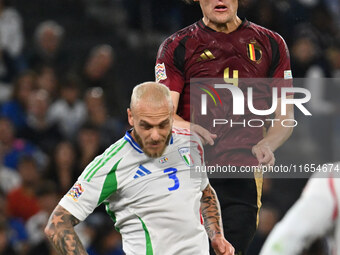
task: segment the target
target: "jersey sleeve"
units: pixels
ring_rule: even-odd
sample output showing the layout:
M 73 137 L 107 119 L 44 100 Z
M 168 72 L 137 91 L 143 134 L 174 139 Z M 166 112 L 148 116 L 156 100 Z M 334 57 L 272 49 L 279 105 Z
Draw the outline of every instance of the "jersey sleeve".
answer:
M 200 139 L 196 133 L 192 132 L 191 144 L 192 144 L 196 151 L 199 155 L 201 161 L 198 163 L 202 166 L 205 166 L 204 151 L 203 146 Z M 202 182 L 201 183 L 200 190 L 202 191 L 208 186 L 209 182 L 209 180 L 206 171 L 200 173 Z
M 177 63 L 179 62 L 178 57 L 176 53 L 182 47 L 176 40 L 171 37 L 162 43 L 158 51 L 155 68 L 155 78 L 156 82 L 162 83 L 168 87 L 171 91 L 175 91 L 181 93 L 183 89 L 184 85 L 184 79 L 182 71 L 178 69 Z
M 97 157 L 90 163 L 79 177 L 77 181 L 64 197 L 60 200 L 59 204 L 77 218 L 82 221 L 86 219 L 88 215 L 92 213 L 94 209 L 98 206 L 113 193 L 117 190 L 116 170 L 120 161 L 116 162 L 117 158 L 109 158 L 110 154 L 105 152 L 105 153 Z
M 209 178 L 208 180 L 207 174 L 205 171 L 203 174 L 202 172 L 202 177 L 201 188 L 200 186 L 201 191 L 205 190 L 207 187 L 209 183 Z
M 286 255 L 284 254 L 296 255 L 300 254 L 303 249 L 310 245 L 312 241 L 322 236 L 334 225 L 333 218 L 334 204 L 329 183 L 331 179 L 325 178 L 314 178 L 309 181 L 305 190 L 300 198 L 288 212 L 280 223 L 277 224 L 268 237 L 259 255 Z
M 290 56 L 288 48 L 286 43 L 282 37 L 278 34 L 273 32 L 271 32 L 266 36 L 268 37 L 271 48 L 272 54 L 272 59 L 270 67 L 268 74 L 269 77 L 274 78 L 286 79 L 288 80 L 292 78 L 292 75 L 290 63 Z
M 292 74 L 290 60 L 290 56 L 288 48 L 283 38 L 278 34 L 273 32 L 268 36 L 271 47 L 272 53 L 272 59 L 270 68 L 268 74 L 268 78 L 275 78 L 271 84 L 272 87 L 278 87 L 278 95 L 281 99 L 281 88 L 286 87 L 293 87 L 292 77 L 293 79 Z M 290 92 L 286 95 L 292 95 Z

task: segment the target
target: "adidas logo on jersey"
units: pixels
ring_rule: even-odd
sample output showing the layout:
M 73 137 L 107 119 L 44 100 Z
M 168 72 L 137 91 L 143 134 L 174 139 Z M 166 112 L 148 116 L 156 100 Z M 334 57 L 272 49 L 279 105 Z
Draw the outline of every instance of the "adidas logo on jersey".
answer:
M 140 177 L 144 177 L 143 176 L 151 174 L 151 171 L 150 171 L 144 167 L 145 166 L 140 165 L 134 176 L 134 179 L 136 179 Z
M 201 57 L 197 58 L 197 62 L 210 59 L 215 59 L 215 56 L 207 49 L 199 56 Z

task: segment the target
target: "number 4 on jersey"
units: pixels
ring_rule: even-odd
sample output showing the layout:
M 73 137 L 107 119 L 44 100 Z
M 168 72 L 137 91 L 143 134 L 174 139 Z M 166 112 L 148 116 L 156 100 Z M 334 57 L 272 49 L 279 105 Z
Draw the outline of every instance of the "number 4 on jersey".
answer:
M 238 70 L 233 70 L 233 76 L 234 77 L 230 78 L 229 71 L 229 67 L 224 69 L 224 81 L 229 84 L 233 84 L 234 86 L 238 86 L 238 74 L 239 76 Z

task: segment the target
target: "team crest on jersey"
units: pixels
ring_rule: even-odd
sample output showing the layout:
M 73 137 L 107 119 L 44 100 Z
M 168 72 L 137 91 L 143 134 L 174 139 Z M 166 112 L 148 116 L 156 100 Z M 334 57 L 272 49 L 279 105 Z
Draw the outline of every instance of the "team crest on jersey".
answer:
M 167 79 L 166 71 L 165 66 L 165 64 L 164 63 L 160 63 L 155 66 L 155 70 L 156 82 L 160 82 L 159 81 Z
M 192 157 L 190 153 L 190 149 L 187 147 L 183 147 L 178 150 L 182 158 L 189 167 L 190 165 L 190 167 L 194 165 L 194 162 Z
M 84 190 L 81 184 L 79 183 L 75 183 L 74 185 L 69 191 L 67 195 L 68 196 L 72 198 L 73 200 L 77 202 L 79 198 L 83 192 Z
M 257 42 L 256 41 L 252 41 L 248 44 L 247 45 L 247 54 L 250 60 L 251 60 L 258 63 L 258 65 L 261 61 L 262 57 L 262 52 L 261 48 Z

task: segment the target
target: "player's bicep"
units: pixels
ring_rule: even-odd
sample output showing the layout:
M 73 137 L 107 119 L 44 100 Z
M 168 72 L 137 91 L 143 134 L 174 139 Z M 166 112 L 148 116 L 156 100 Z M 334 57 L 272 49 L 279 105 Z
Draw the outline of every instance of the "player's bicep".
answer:
M 202 175 L 201 187 L 200 187 L 202 192 L 208 188 L 209 186 L 210 188 L 209 180 L 206 173 L 201 173 Z
M 214 192 L 214 191 L 209 183 L 208 182 L 202 190 L 202 194 L 203 192 L 202 198 L 207 196 Z
M 48 225 L 54 225 L 54 227 L 58 227 L 64 225 L 64 226 L 68 226 L 70 225 L 74 227 L 75 226 L 81 222 L 80 220 L 70 213 L 70 212 L 60 205 L 57 205 L 53 212 L 52 213 L 49 220 Z
M 173 54 L 177 46 L 178 48 L 178 43 L 173 41 L 172 39 L 168 39 L 160 46 L 156 61 L 155 70 L 155 78 L 156 82 L 159 82 L 167 86 L 171 91 L 175 91 L 181 93 L 183 89 L 184 85 L 184 81 L 183 70 L 179 70 L 175 64 L 176 60 L 176 56 Z
M 275 33 L 271 36 L 274 36 L 269 38 L 272 50 L 272 62 L 271 66 L 270 77 L 282 79 L 287 80 L 291 80 L 292 78 L 291 66 L 290 61 L 290 57 L 289 50 L 286 43 L 282 37 L 279 34 Z
M 173 103 L 174 107 L 174 111 L 176 114 L 178 107 L 179 100 L 180 96 L 180 93 L 176 91 L 171 91 L 170 94 L 171 92 L 171 96 Z
M 276 107 L 275 114 L 275 118 L 280 118 L 282 117 L 286 119 L 294 119 L 294 105 L 292 104 L 285 104 L 283 109 L 281 107 L 281 102 L 282 102 L 281 98 L 278 98 L 277 109 Z M 293 99 L 294 97 L 293 95 L 289 95 L 285 97 L 288 99 Z M 282 109 L 283 110 L 285 111 L 283 113 Z
M 48 238 L 55 248 L 60 254 L 87 254 L 85 249 L 80 240 L 73 227 L 78 224 L 80 221 L 64 208 L 62 206 L 58 205 L 53 212 L 51 216 L 45 229 L 45 233 Z M 72 240 L 72 244 L 70 247 L 70 240 Z

